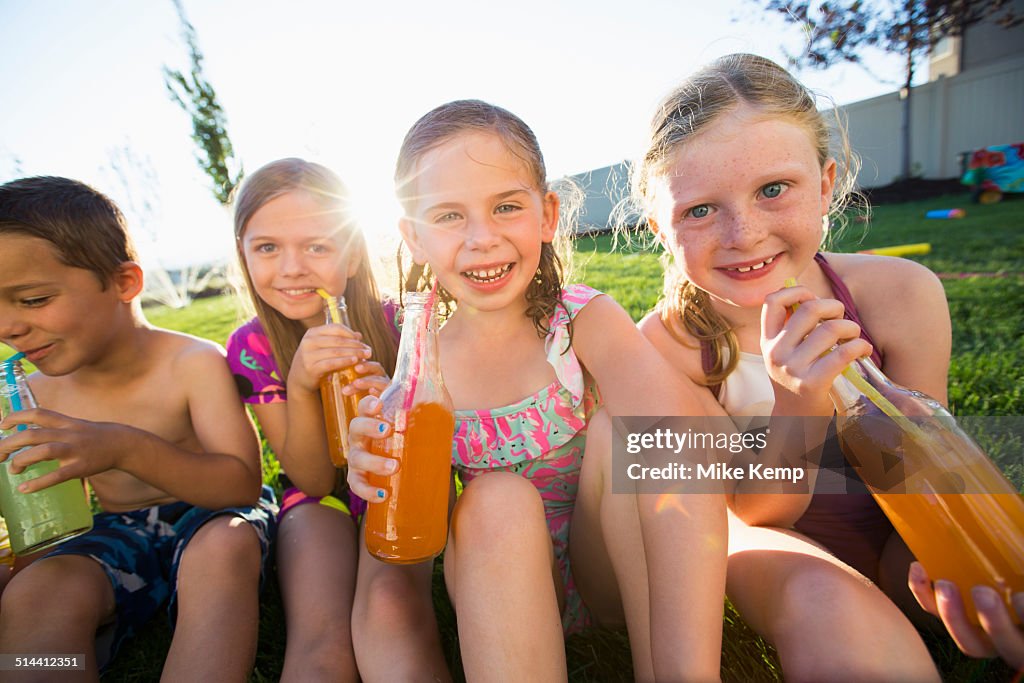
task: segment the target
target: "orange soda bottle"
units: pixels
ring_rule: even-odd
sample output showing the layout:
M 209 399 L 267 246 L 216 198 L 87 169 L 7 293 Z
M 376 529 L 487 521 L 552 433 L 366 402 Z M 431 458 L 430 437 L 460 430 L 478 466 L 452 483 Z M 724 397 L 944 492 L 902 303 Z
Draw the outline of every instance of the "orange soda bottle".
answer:
M 341 390 L 347 385 L 362 376 L 351 366 L 325 375 L 320 382 L 320 390 L 323 407 L 329 454 L 333 464 L 338 468 L 347 465 L 347 453 L 349 438 L 349 423 L 358 414 L 357 407 L 359 402 L 368 392 L 360 391 L 347 395 Z M 339 323 L 350 328 L 346 303 L 343 296 L 334 297 L 321 290 L 321 295 L 325 300 L 325 320 L 326 324 Z
M 835 405 L 840 446 L 915 557 L 923 564 L 932 580 L 945 579 L 957 584 L 971 621 L 978 622 L 970 590 L 974 585 L 988 585 L 998 591 L 1015 622 L 1019 621 L 1010 603 L 1011 595 L 1024 590 L 1024 499 L 942 405 L 928 396 L 893 383 L 867 358 L 851 364 L 834 382 L 830 395 Z
M 381 397 L 383 419 L 393 425 L 391 435 L 387 439 L 371 441 L 371 453 L 397 460 L 400 468 L 390 476 L 368 475 L 368 483 L 387 492 L 384 502 L 369 505 L 366 513 L 365 538 L 370 554 L 386 562 L 400 564 L 416 563 L 436 557 L 446 545 L 452 445 L 455 423 L 452 403 L 441 376 L 437 337 L 437 322 L 431 293 L 406 293 L 405 310 L 394 380 Z

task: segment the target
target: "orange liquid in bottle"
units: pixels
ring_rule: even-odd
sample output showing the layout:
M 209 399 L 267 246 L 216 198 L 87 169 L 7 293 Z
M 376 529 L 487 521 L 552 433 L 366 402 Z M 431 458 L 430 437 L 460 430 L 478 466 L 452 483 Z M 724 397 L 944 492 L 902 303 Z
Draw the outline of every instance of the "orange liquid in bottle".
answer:
M 388 439 L 372 441 L 371 453 L 396 459 L 400 464 L 399 471 L 388 477 L 369 475 L 369 484 L 388 491 L 385 501 L 368 505 L 365 528 L 366 544 L 371 554 L 384 561 L 399 564 L 415 563 L 430 559 L 439 554 L 446 544 L 448 527 L 447 520 L 450 480 L 452 438 L 454 431 L 454 417 L 451 411 L 436 403 L 414 404 L 409 413 L 404 433 L 394 433 Z
M 349 423 L 358 413 L 357 407 L 360 400 L 367 395 L 367 392 L 357 392 L 351 395 L 342 394 L 342 388 L 360 376 L 352 367 L 340 371 L 331 373 L 323 377 L 320 383 L 320 389 L 323 406 L 329 453 L 332 463 L 337 467 L 346 466 L 349 435 Z
M 979 623 L 970 590 L 974 585 L 987 585 L 997 590 L 1007 605 L 1014 622 L 1020 622 L 1010 603 L 1011 594 L 1024 591 L 1024 499 L 1016 493 L 997 468 L 968 437 L 951 429 L 930 431 L 928 442 L 923 444 L 899 430 L 893 422 L 876 414 L 864 419 L 850 419 L 841 434 L 841 444 L 881 507 L 916 558 L 923 564 L 932 580 L 943 579 L 953 581 L 960 590 L 970 620 Z

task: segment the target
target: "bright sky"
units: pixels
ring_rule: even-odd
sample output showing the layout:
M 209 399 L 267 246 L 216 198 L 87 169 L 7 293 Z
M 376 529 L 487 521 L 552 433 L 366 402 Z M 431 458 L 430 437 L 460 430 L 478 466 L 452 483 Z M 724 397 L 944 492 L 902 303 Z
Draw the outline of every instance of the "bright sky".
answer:
M 660 98 L 700 64 L 723 54 L 745 50 L 783 61 L 782 47 L 797 52 L 802 37 L 795 27 L 765 16 L 751 0 L 688 3 L 677 0 L 508 0 L 393 0 L 389 2 L 184 0 L 205 58 L 205 72 L 227 113 L 229 134 L 247 171 L 280 157 L 300 156 L 326 164 L 340 173 L 362 207 L 363 226 L 376 243 L 395 235 L 398 210 L 392 197 L 391 170 L 407 127 L 430 108 L 455 98 L 479 98 L 504 106 L 523 118 L 537 133 L 552 177 L 585 171 L 637 156 L 651 112 Z M 189 117 L 167 98 L 161 67 L 187 69 L 187 55 L 171 0 L 0 0 L 0 183 L 23 175 L 61 174 L 88 182 L 115 197 L 127 214 L 148 266 L 173 267 L 225 258 L 231 254 L 231 215 L 215 202 L 194 159 Z M 843 104 L 895 90 L 853 66 L 800 74 L 805 83 Z M 897 82 L 901 60 L 885 57 L 872 62 L 873 71 Z M 119 155 L 131 179 L 129 191 L 114 170 Z M 126 147 L 137 163 L 124 163 Z M 147 185 L 139 168 L 153 176 Z

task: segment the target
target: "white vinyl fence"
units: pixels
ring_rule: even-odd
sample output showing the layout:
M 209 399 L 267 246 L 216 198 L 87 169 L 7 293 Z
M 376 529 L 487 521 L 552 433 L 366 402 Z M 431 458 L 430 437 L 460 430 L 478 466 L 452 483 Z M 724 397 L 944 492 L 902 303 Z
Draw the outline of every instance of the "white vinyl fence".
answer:
M 911 99 L 911 174 L 935 180 L 960 176 L 959 154 L 992 145 L 1024 142 L 1024 57 L 1007 60 L 915 87 Z M 862 158 L 863 166 L 858 177 L 858 184 L 867 188 L 887 185 L 900 176 L 901 108 L 898 92 L 885 95 L 840 107 L 848 120 L 851 145 Z

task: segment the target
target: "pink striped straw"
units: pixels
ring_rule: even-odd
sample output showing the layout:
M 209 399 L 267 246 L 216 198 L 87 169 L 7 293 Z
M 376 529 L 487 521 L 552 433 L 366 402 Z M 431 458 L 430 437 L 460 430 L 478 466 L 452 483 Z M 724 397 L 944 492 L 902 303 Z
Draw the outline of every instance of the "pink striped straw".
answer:
M 421 366 L 421 355 L 426 333 L 432 317 L 433 306 L 436 300 L 438 287 L 436 278 L 425 303 L 425 314 L 421 326 L 417 331 L 416 342 L 414 350 L 413 365 L 409 380 L 409 390 L 403 406 L 403 411 L 406 415 L 411 411 L 418 383 L 418 376 Z

